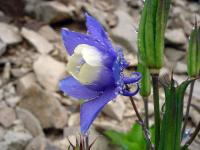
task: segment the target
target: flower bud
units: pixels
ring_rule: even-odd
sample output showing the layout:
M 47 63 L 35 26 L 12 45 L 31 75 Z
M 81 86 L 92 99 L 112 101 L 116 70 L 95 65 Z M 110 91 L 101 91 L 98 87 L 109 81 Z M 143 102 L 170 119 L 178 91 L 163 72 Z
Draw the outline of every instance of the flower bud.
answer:
M 140 88 L 140 95 L 143 97 L 147 97 L 149 96 L 151 92 L 151 88 L 150 75 L 149 69 L 144 65 L 145 64 L 140 63 L 138 65 L 138 72 L 140 72 L 142 76 L 140 83 L 141 87 Z
M 197 77 L 199 75 L 200 71 L 200 29 L 197 25 L 197 21 L 195 24 L 195 26 L 190 36 L 189 41 L 189 46 L 187 54 L 187 63 L 188 75 L 191 77 Z
M 171 0 L 146 0 L 144 6 L 140 22 L 138 36 L 138 46 L 141 59 L 146 63 L 147 67 L 151 69 L 155 69 L 159 70 L 162 66 L 163 64 L 163 60 L 164 40 L 164 34 L 167 21 L 168 14 Z

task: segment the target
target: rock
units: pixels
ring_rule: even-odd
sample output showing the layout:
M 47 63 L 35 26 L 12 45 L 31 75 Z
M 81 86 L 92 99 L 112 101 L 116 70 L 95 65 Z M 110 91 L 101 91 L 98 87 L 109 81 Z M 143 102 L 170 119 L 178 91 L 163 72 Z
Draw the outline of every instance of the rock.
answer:
M 118 98 L 117 99 L 114 103 L 113 101 L 110 102 L 104 107 L 103 112 L 107 115 L 117 120 L 121 121 L 123 119 L 123 115 L 125 110 L 125 105 L 122 99 Z
M 18 28 L 15 27 L 15 26 L 0 22 L 0 38 L 4 43 L 9 45 L 16 44 L 22 41 L 22 38 L 19 32 Z
M 25 127 L 32 135 L 34 137 L 38 136 L 39 135 L 44 135 L 42 128 L 39 121 L 38 120 L 32 113 L 25 109 L 19 108 L 19 106 L 16 110 L 17 117 L 21 120 L 22 120 Z
M 0 56 L 4 54 L 6 51 L 7 46 L 4 42 L 0 41 Z
M 30 134 L 26 133 L 18 132 L 8 131 L 5 136 L 4 138 L 4 142 L 0 143 L 0 147 L 2 145 L 4 145 L 4 149 L 2 150 L 23 150 L 28 143 L 32 138 L 32 136 Z
M 67 113 L 65 109 L 53 95 L 52 97 L 52 94 L 45 91 L 41 88 L 40 87 L 35 85 L 36 86 L 33 86 L 26 91 L 26 93 L 23 98 L 20 102 L 19 107 L 29 110 L 40 122 L 42 127 L 45 128 L 56 128 L 60 129 L 64 127 L 67 123 Z
M 136 52 L 137 50 L 137 34 L 135 30 L 134 32 L 134 27 L 136 27 L 136 24 L 131 16 L 127 13 L 123 11 L 119 10 L 118 9 L 115 13 L 118 17 L 118 24 L 115 28 L 111 29 L 110 33 L 113 40 L 117 43 L 121 45 L 127 49 L 127 50 Z
M 38 31 L 40 35 L 41 35 L 46 39 L 51 42 L 55 42 L 59 40 L 60 37 L 59 36 L 53 29 L 53 28 L 48 25 L 44 25 L 46 26 L 42 26 L 39 30 L 40 31 Z
M 9 106 L 13 108 L 20 102 L 21 98 L 22 97 L 16 96 L 12 96 L 14 97 L 10 97 L 6 99 L 6 101 L 8 105 Z
M 38 3 L 35 10 L 36 18 L 47 23 L 53 23 L 65 20 L 70 19 L 73 17 L 73 14 L 76 8 L 71 5 L 67 6 L 57 1 L 49 1 L 47 2 L 42 2 Z
M 45 1 L 43 0 L 24 0 L 25 4 L 25 12 L 29 14 L 33 14 L 34 11 L 37 4 L 38 3 L 42 1 Z
M 53 49 L 53 45 L 49 42 L 43 37 L 41 35 L 34 31 L 24 27 L 21 32 L 22 36 L 33 45 L 36 49 L 36 50 L 42 54 L 46 54 L 52 51 Z
M 16 115 L 13 109 L 9 107 L 3 107 L 1 108 L 0 109 L 0 124 L 1 124 L 5 127 L 10 127 L 12 125 L 16 118 Z
M 90 138 L 90 142 L 94 141 L 97 137 L 98 138 L 95 142 L 93 146 L 92 145 L 92 150 L 110 150 L 109 143 L 108 145 L 108 140 L 103 136 L 98 133 L 94 128 L 90 128 L 89 136 Z M 79 135 L 79 127 L 75 126 L 71 127 L 68 127 L 64 128 L 64 135 L 65 137 L 69 137 L 70 138 L 70 142 L 71 140 L 70 136 L 73 136 L 75 139 L 75 136 L 73 135 Z M 78 137 L 80 136 L 76 136 Z
M 29 73 L 19 79 L 18 82 L 17 87 L 17 91 L 21 94 L 23 95 L 31 86 L 36 84 L 36 80 L 37 80 L 34 73 Z
M 181 74 L 183 74 L 187 72 L 187 65 L 185 63 L 181 62 L 177 62 L 177 63 L 174 69 L 174 73 Z
M 166 42 L 170 44 L 181 45 L 183 45 L 187 43 L 187 39 L 184 33 L 183 29 L 179 28 L 178 29 L 168 30 L 167 30 L 165 34 Z
M 80 124 L 80 114 L 78 113 L 73 113 L 75 114 L 71 114 L 68 120 L 68 126 L 76 126 Z
M 177 62 L 176 61 L 183 59 L 181 58 L 184 58 L 185 54 L 185 52 L 172 48 L 166 48 L 165 51 L 165 55 L 169 60 Z
M 6 132 L 6 130 L 2 127 L 0 125 L 0 142 L 2 140 Z
M 118 125 L 116 125 L 111 121 L 105 121 L 107 120 L 103 121 L 105 120 L 97 121 L 97 119 L 94 123 L 94 125 L 97 129 L 99 131 L 105 131 L 110 130 L 121 131 L 119 132 L 124 131 L 124 128 Z
M 199 117 L 200 113 L 198 112 L 199 111 L 194 108 L 193 108 L 191 109 L 190 110 L 190 114 L 189 114 L 192 119 L 192 122 L 196 125 L 198 125 L 199 121 Z
M 46 55 L 42 55 L 38 58 L 39 59 L 35 61 L 33 65 L 34 72 L 36 73 L 37 78 L 41 85 L 47 89 L 47 90 L 52 91 L 57 91 L 58 89 L 58 85 L 60 80 L 63 79 L 66 73 L 66 68 L 64 64 L 56 60 L 50 56 Z
M 44 138 L 46 137 L 43 136 L 38 136 L 36 137 L 29 143 L 25 149 L 26 150 L 60 150 L 60 149 L 52 144 L 51 143 L 51 142 Z

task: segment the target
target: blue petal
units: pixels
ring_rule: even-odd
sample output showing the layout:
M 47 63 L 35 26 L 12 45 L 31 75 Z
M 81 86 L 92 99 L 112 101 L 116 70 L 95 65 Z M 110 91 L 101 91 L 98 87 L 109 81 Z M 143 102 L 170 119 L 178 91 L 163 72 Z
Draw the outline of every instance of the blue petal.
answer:
M 106 89 L 104 88 L 113 87 L 115 86 L 115 81 L 114 77 L 113 72 L 112 70 L 106 67 L 102 66 L 100 70 L 100 72 L 98 76 L 99 76 L 94 82 L 89 85 L 86 85 L 87 87 L 92 89 L 94 90 L 101 91 Z
M 76 32 L 71 31 L 66 28 L 63 28 L 61 32 L 64 45 L 67 50 L 70 56 L 71 55 L 74 53 L 74 49 L 80 44 L 87 44 L 91 46 L 93 46 L 100 50 L 101 52 L 105 52 L 106 48 L 105 45 L 104 45 L 97 40 L 88 35 L 84 34 L 83 34 Z
M 105 91 L 104 92 L 100 97 L 99 97 L 93 100 L 86 102 L 85 103 L 81 105 L 80 117 L 81 131 L 82 133 L 86 133 L 92 123 L 102 109 L 109 101 L 113 99 L 117 96 L 115 92 L 115 89 L 109 89 Z
M 96 91 L 94 91 L 90 89 L 89 89 L 83 85 L 81 84 L 75 79 L 71 76 L 70 76 L 66 78 L 61 81 L 60 81 L 59 85 L 59 89 L 65 93 L 66 94 L 75 98 L 80 99 L 93 99 L 99 96 L 100 93 Z
M 85 15 L 86 17 L 86 22 L 88 34 L 92 35 L 93 38 L 97 39 L 102 43 L 106 44 L 107 48 L 107 51 L 110 52 L 114 52 L 114 50 L 112 46 L 111 42 L 108 37 L 106 32 L 105 31 L 103 27 L 95 18 L 91 16 L 86 13 Z
M 80 44 L 88 44 L 88 45 L 96 47 L 102 54 L 103 58 L 102 57 L 104 64 L 108 67 L 112 67 L 113 63 L 113 62 L 115 59 L 115 53 L 108 53 L 107 50 L 108 49 L 105 44 L 95 39 L 88 35 L 70 31 L 68 29 L 64 28 L 63 30 L 62 28 L 62 37 L 64 45 L 67 50 L 70 56 L 71 55 L 74 53 L 74 49 Z

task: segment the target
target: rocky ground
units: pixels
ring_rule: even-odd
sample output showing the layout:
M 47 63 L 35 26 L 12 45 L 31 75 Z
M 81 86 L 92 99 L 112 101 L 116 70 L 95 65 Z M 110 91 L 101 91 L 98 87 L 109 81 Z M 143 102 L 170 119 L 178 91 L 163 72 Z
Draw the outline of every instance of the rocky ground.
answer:
M 58 89 L 58 81 L 67 75 L 66 69 L 67 57 L 66 53 L 61 41 L 60 32 L 60 27 L 66 27 L 73 30 L 85 32 L 84 17 L 84 11 L 87 11 L 98 19 L 104 25 L 116 46 L 120 46 L 124 49 L 127 59 L 131 65 L 130 69 L 135 69 L 137 62 L 137 48 L 136 44 L 137 36 L 137 30 L 141 11 L 143 4 L 143 0 L 55 0 L 51 1 L 41 0 L 25 0 L 25 4 L 19 0 L 0 1 L 0 150 L 66 150 L 68 143 L 66 137 L 73 138 L 73 134 L 78 134 L 79 116 L 79 103 L 71 98 L 63 95 Z M 186 53 L 188 37 L 191 32 L 194 23 L 195 13 L 198 20 L 200 20 L 200 5 L 197 0 L 173 0 L 173 4 L 171 10 L 166 33 L 165 66 L 162 70 L 161 73 L 174 71 L 176 79 L 180 82 L 186 77 Z M 94 123 L 94 127 L 91 132 L 92 139 L 107 129 L 113 129 L 121 131 L 127 131 L 136 119 L 135 113 L 131 110 L 131 105 L 127 98 L 119 96 L 115 101 L 108 104 Z M 200 119 L 200 81 L 196 81 L 190 116 L 190 128 L 191 132 Z M 97 150 L 115 149 L 108 146 L 108 140 L 101 135 L 92 149 Z M 143 102 L 138 94 L 135 98 L 139 110 L 143 115 Z M 198 136 L 190 150 L 199 150 L 200 136 Z M 149 104 L 150 116 L 152 119 L 153 113 L 152 97 Z M 165 99 L 162 91 L 161 100 Z

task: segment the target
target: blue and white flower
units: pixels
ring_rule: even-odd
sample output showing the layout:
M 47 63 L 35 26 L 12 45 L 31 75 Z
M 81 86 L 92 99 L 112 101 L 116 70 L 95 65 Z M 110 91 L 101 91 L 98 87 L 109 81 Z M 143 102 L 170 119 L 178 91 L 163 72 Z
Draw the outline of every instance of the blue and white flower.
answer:
M 60 81 L 60 90 L 66 94 L 75 98 L 85 100 L 81 107 L 80 115 L 81 133 L 86 133 L 92 123 L 98 114 L 105 105 L 119 94 L 127 96 L 134 96 L 139 90 L 139 85 L 138 83 L 141 77 L 140 73 L 134 72 L 132 77 L 128 78 L 123 76 L 123 69 L 127 67 L 128 65 L 124 59 L 123 54 L 121 50 L 115 50 L 112 45 L 104 29 L 98 21 L 90 15 L 86 14 L 86 21 L 88 32 L 87 34 L 83 34 L 76 32 L 70 31 L 66 28 L 62 29 L 62 37 L 64 45 L 67 50 L 68 54 L 70 55 L 68 60 L 67 69 L 71 76 L 65 78 L 64 80 Z M 130 92 L 126 87 L 127 84 L 135 84 L 137 88 L 134 92 Z

